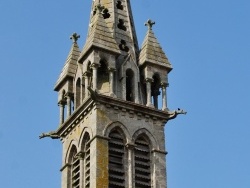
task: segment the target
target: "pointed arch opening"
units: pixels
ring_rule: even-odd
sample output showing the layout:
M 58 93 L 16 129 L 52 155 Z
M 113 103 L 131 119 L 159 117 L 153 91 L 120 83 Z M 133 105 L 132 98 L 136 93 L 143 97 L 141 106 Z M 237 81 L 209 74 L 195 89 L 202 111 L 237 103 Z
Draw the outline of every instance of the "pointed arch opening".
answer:
M 72 97 L 71 100 L 71 112 L 73 113 L 75 109 L 75 105 L 74 107 L 75 104 L 74 101 L 74 97 Z
M 154 74 L 153 77 L 153 82 L 151 86 L 151 95 L 153 100 L 153 104 L 156 109 L 158 109 L 159 106 L 158 103 L 159 100 L 158 100 L 160 93 L 160 78 L 159 74 Z
M 108 93 L 109 91 L 109 73 L 106 61 L 102 60 L 100 62 L 100 66 L 97 71 L 98 77 L 97 86 L 98 90 L 104 93 Z
M 70 166 L 69 174 L 68 175 L 68 179 L 72 188 L 79 188 L 80 184 L 80 162 L 77 156 L 77 149 L 75 145 L 74 144 L 71 148 L 69 155 L 68 162 L 68 163 Z
M 128 101 L 132 101 L 133 103 L 134 99 L 134 73 L 131 69 L 127 69 L 126 72 L 126 100 Z
M 81 146 L 81 150 L 83 154 L 83 174 L 82 176 L 83 180 L 83 184 L 85 188 L 90 188 L 90 135 L 86 132 L 84 135 Z
M 116 187 L 117 188 L 125 188 L 125 144 L 125 140 L 123 136 L 119 130 L 115 129 L 110 132 L 109 137 L 110 139 L 108 144 L 109 148 L 109 187 L 112 188 Z
M 76 82 L 75 97 L 75 106 L 77 109 L 80 105 L 81 101 L 81 80 L 79 77 Z
M 86 74 L 87 78 L 87 84 L 86 82 L 87 86 L 91 86 L 89 87 L 93 88 L 93 79 L 91 67 L 91 63 L 92 62 L 88 61 Z
M 146 135 L 142 134 L 143 135 L 138 136 L 136 140 L 135 141 L 134 158 L 135 168 L 135 174 L 134 178 L 135 182 L 135 187 L 139 187 L 150 188 L 151 186 L 151 167 L 150 162 L 151 158 L 150 153 L 150 144 L 149 140 Z

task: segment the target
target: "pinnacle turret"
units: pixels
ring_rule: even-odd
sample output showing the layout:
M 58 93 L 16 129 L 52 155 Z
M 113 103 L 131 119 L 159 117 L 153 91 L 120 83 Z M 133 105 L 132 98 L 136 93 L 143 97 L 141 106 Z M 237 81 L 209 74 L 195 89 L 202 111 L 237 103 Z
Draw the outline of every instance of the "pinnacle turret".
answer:
M 80 53 L 80 51 L 79 47 L 77 43 L 78 38 L 80 38 L 80 36 L 75 33 L 73 33 L 70 38 L 72 41 L 72 45 L 69 53 L 63 68 L 57 81 L 54 88 L 57 92 L 60 88 L 60 87 L 68 77 L 72 79 L 74 78 L 77 68 L 77 61 L 79 57 Z
M 163 66 L 169 69 L 169 72 L 172 68 L 172 67 L 167 57 L 159 43 L 153 32 L 152 27 L 152 26 L 156 23 L 151 20 L 148 20 L 145 24 L 147 27 L 148 25 L 148 30 L 146 34 L 145 38 L 142 45 L 139 57 L 139 64 L 140 66 L 146 63 L 152 63 L 158 65 Z

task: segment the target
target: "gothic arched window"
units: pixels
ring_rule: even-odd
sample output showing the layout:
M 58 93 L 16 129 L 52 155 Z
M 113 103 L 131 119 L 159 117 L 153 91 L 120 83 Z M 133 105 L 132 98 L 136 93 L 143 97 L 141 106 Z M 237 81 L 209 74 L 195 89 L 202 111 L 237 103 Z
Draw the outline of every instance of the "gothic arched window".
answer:
M 135 144 L 134 154 L 135 172 L 135 178 L 134 176 L 135 183 L 135 187 L 151 188 L 151 176 L 150 157 L 150 145 L 148 139 L 143 136 L 140 136 L 136 139 Z
M 75 99 L 75 106 L 77 109 L 80 105 L 81 99 L 81 80 L 79 77 L 76 82 L 76 86 L 75 93 L 76 91 L 75 96 L 76 96 Z
M 69 180 L 71 183 L 71 187 L 74 188 L 79 188 L 80 184 L 80 163 L 79 158 L 75 155 L 77 154 L 77 150 L 75 146 L 72 146 L 69 156 L 69 160 L 68 160 L 70 165 L 70 169 Z
M 109 137 L 110 139 L 108 144 L 109 146 L 109 188 L 125 188 L 125 178 L 124 159 L 124 154 L 125 152 L 124 141 L 123 137 L 116 129 L 109 134 Z
M 129 68 L 126 72 L 126 100 L 129 101 L 134 101 L 134 74 L 132 70 L 130 69 Z
M 155 108 L 158 109 L 158 97 L 160 94 L 160 78 L 158 74 L 154 74 L 153 78 L 153 82 L 151 86 L 151 94 L 153 99 L 153 103 Z
M 109 74 L 106 62 L 104 61 L 100 61 L 100 66 L 97 71 L 98 77 L 97 86 L 98 90 L 103 91 L 101 92 L 108 93 L 109 91 Z
M 82 150 L 84 154 L 83 155 L 83 175 L 82 175 L 85 187 L 84 185 L 85 188 L 90 188 L 90 137 L 88 133 L 85 133 L 84 138 L 83 136 L 82 146 Z

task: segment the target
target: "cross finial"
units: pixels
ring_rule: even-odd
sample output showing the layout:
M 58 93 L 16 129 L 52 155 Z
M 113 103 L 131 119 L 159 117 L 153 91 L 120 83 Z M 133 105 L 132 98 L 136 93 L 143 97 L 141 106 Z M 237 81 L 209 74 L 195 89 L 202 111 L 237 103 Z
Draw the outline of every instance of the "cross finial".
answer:
M 147 27 L 151 30 L 153 25 L 156 23 L 150 19 L 146 21 L 148 22 L 145 23 L 145 26 L 149 26 Z
M 73 42 L 73 43 L 77 43 L 77 41 L 80 37 L 81 36 L 76 33 L 73 33 L 70 38 Z

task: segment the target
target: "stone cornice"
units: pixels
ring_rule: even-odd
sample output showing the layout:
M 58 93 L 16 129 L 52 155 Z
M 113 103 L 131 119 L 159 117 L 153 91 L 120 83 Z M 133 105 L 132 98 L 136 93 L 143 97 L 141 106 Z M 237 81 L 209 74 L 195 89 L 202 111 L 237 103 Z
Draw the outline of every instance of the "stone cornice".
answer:
M 112 107 L 118 110 L 125 111 L 129 112 L 130 114 L 135 113 L 133 114 L 138 114 L 142 116 L 145 116 L 152 117 L 152 119 L 161 119 L 166 121 L 167 122 L 170 118 L 173 113 L 169 111 L 164 111 L 149 107 L 145 106 L 146 105 L 138 104 L 133 102 L 127 101 L 117 98 L 115 98 L 108 96 L 100 94 L 98 94 L 98 97 L 95 97 L 97 101 L 101 104 L 105 104 L 107 106 Z
M 91 89 L 90 90 L 91 96 L 84 100 L 82 105 L 59 127 L 57 131 L 55 131 L 57 135 L 59 135 L 61 139 L 65 138 L 68 134 L 75 126 L 79 124 L 80 121 L 84 119 L 92 109 L 98 109 L 102 106 L 106 108 L 112 109 L 116 112 L 113 113 L 121 113 L 122 116 L 128 115 L 131 119 L 132 118 L 137 115 L 138 120 L 143 119 L 147 122 L 151 120 L 155 123 L 156 121 L 160 122 L 160 125 L 165 126 L 168 120 L 173 119 L 179 114 L 185 113 L 183 110 L 171 111 L 168 110 L 164 111 L 143 105 L 128 101 L 123 100 L 121 99 L 99 94 Z

